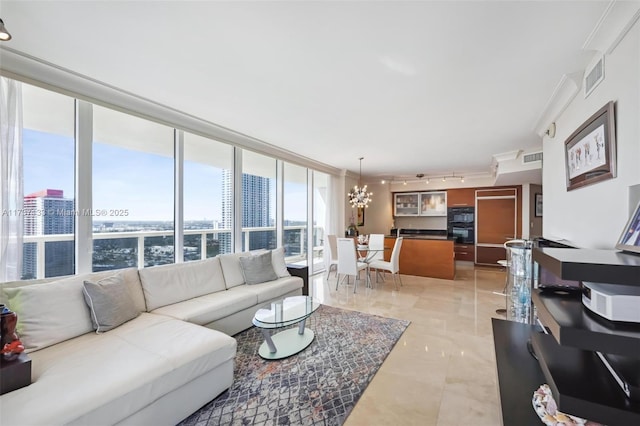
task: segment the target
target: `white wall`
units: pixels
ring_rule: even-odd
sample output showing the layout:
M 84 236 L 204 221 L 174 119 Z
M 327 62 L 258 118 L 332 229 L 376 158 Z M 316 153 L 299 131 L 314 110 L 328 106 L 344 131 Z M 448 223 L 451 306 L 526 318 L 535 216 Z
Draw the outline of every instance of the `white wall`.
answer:
M 545 137 L 543 141 L 544 163 L 543 169 L 544 207 L 544 237 L 553 239 L 564 238 L 583 248 L 613 248 L 628 218 L 629 204 L 629 187 L 640 182 L 640 24 L 637 22 L 612 52 L 605 56 L 605 78 L 585 100 L 582 89 L 556 121 L 556 136 L 552 139 Z M 617 177 L 612 179 L 570 191 L 566 190 L 564 143 L 568 136 L 595 112 L 612 99 L 616 104 Z

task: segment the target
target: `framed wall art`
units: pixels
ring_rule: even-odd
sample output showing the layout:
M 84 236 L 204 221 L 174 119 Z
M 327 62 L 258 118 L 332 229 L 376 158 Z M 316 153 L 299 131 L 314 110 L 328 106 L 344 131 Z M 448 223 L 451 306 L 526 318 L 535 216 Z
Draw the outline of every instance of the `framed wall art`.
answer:
M 568 191 L 616 177 L 615 111 L 613 102 L 609 102 L 594 114 L 577 129 L 565 142 L 566 185 Z
M 358 207 L 357 210 L 357 226 L 364 226 L 365 208 L 363 207 Z
M 537 217 L 542 217 L 543 211 L 543 198 L 541 193 L 535 193 L 535 207 L 534 216 Z

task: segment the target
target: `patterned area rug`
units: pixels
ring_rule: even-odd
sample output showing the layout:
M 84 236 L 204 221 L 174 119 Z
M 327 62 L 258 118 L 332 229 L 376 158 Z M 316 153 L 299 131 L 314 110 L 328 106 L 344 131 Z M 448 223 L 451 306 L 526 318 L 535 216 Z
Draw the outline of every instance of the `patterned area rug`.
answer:
M 231 388 L 179 424 L 185 426 L 238 425 L 341 425 L 344 421 L 385 359 L 410 322 L 382 317 L 322 305 L 306 322 L 306 326 L 315 332 L 315 338 L 310 346 L 298 354 L 282 360 L 270 361 L 263 360 L 258 354 L 258 349 L 263 340 L 260 330 L 254 327 L 235 336 L 238 346 L 235 362 L 234 382 Z

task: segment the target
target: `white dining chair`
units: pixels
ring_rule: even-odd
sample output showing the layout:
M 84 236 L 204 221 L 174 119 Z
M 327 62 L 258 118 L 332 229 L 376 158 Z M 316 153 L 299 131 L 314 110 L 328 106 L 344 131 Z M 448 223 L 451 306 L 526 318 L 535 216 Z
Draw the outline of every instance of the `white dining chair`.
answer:
M 326 268 L 327 270 L 327 279 L 329 278 L 331 270 L 334 269 L 336 270 L 336 279 L 337 277 L 337 267 L 338 263 L 337 244 L 337 236 L 333 234 L 329 234 L 331 235 L 327 235 L 327 248 L 328 252 Z
M 338 289 L 339 285 L 346 277 L 348 282 L 348 276 L 355 276 L 354 285 L 354 293 L 356 292 L 357 286 L 357 282 L 360 278 L 360 271 L 368 269 L 367 263 L 357 261 L 356 247 L 354 239 L 350 238 L 337 238 L 337 244 L 338 260 L 337 271 L 336 292 Z M 343 274 L 342 280 L 340 280 L 340 275 Z
M 369 250 L 371 251 L 371 255 L 367 259 L 367 263 L 371 264 L 373 262 L 378 260 L 383 261 L 384 259 L 384 234 L 369 234 Z M 379 271 L 376 270 L 376 282 L 378 281 Z
M 369 249 L 376 252 L 371 256 L 370 261 L 379 260 L 384 260 L 384 234 L 369 234 Z
M 391 254 L 390 261 L 379 260 L 370 262 L 369 267 L 373 269 L 382 270 L 387 271 L 391 273 L 393 278 L 396 291 L 398 287 L 396 280 L 396 275 L 397 275 L 401 285 L 402 285 L 401 277 L 399 271 L 399 258 L 403 240 L 403 237 L 397 237 Z

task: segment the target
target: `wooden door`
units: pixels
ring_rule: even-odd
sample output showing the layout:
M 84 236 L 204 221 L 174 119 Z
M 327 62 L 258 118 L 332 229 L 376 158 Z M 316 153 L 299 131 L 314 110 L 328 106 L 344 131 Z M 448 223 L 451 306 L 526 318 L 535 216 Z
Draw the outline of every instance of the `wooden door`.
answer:
M 503 245 L 507 241 L 516 238 L 517 232 L 517 194 L 515 190 L 504 190 L 499 192 L 492 191 L 482 195 L 479 190 L 476 199 L 476 263 L 481 264 L 496 265 L 497 261 L 506 258 L 506 252 Z

